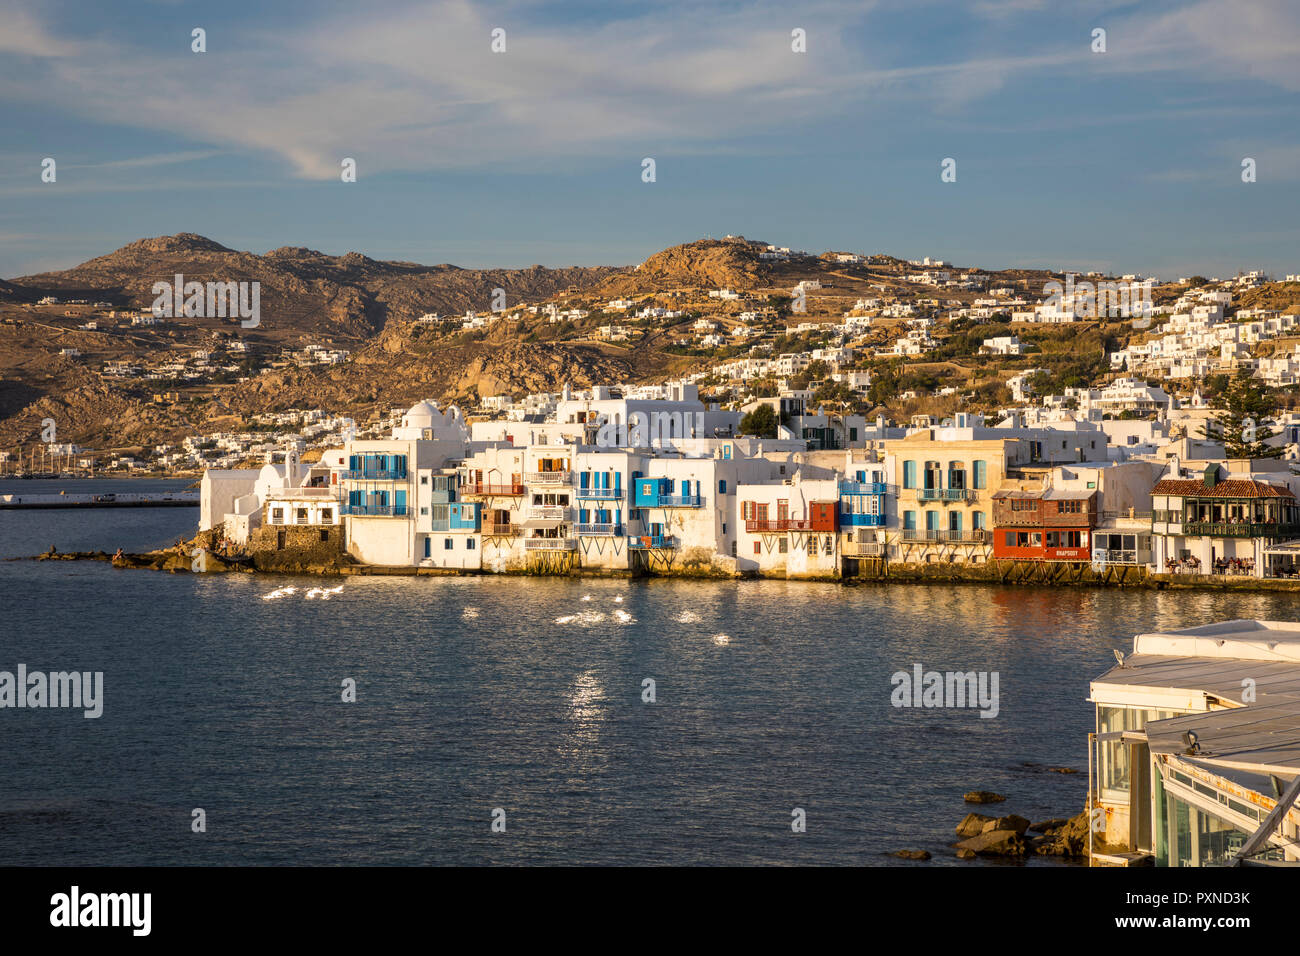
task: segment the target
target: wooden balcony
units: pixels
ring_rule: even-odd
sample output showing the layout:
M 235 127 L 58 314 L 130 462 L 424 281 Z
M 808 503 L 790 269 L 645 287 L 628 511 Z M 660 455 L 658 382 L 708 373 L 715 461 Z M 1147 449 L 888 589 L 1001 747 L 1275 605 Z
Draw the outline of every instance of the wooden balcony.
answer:
M 481 497 L 490 496 L 522 496 L 525 492 L 525 486 L 521 483 L 500 484 L 486 483 L 467 483 L 458 486 L 460 495 L 467 497 L 477 496 Z

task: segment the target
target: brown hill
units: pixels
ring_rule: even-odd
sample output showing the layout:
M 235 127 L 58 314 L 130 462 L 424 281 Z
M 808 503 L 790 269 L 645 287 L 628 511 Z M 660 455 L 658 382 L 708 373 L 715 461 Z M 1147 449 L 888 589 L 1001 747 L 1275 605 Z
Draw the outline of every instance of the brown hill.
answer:
M 720 240 L 705 239 L 668 248 L 650 257 L 634 269 L 607 278 L 597 289 L 602 295 L 625 296 L 666 291 L 683 288 L 730 288 L 740 291 L 752 290 L 765 284 L 771 271 L 758 255 L 759 247 L 741 238 Z
M 434 266 L 375 260 L 355 252 L 335 257 L 301 247 L 284 247 L 262 255 L 233 250 L 203 236 L 185 233 L 139 240 L 70 269 L 16 278 L 10 284 L 21 294 L 36 297 L 43 295 L 109 301 L 120 307 L 147 308 L 154 302 L 153 284 L 183 274 L 186 280 L 260 282 L 262 326 L 266 332 L 317 332 L 364 339 L 384 328 L 391 317 L 410 318 L 426 312 L 453 313 L 490 308 L 494 288 L 504 288 L 508 303 L 541 300 L 567 288 L 588 289 L 620 270 L 607 267 L 500 269 L 464 269 L 447 264 Z M 212 325 L 204 320 L 177 319 L 177 324 Z

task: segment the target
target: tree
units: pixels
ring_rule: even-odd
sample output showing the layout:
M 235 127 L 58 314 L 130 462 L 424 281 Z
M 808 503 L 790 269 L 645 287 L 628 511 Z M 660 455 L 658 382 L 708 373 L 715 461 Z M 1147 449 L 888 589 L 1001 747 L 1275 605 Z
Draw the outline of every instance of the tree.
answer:
M 777 434 L 778 420 L 776 413 L 770 404 L 762 404 L 752 411 L 744 415 L 740 423 L 740 430 L 741 434 L 762 438 L 775 438 Z
M 1249 369 L 1241 367 L 1223 390 L 1220 400 L 1224 410 L 1206 421 L 1202 434 L 1205 438 L 1221 438 L 1225 446 L 1225 453 L 1228 458 L 1277 458 L 1285 453 L 1285 447 L 1266 445 L 1267 440 L 1276 434 L 1264 421 L 1275 414 L 1275 407 L 1265 390 L 1253 377 Z

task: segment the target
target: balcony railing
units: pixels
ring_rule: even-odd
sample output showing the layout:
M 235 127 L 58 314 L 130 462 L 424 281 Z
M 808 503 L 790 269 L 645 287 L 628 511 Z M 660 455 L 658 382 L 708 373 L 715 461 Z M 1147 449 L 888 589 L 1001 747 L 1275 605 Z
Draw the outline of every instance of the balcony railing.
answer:
M 621 525 L 616 523 L 577 523 L 576 528 L 577 534 L 581 536 L 619 536 L 623 534 L 623 529 Z
M 1092 556 L 1092 563 L 1100 565 L 1139 565 L 1138 552 L 1134 550 L 1105 550 L 1103 551 L 1093 551 Z M 1143 564 L 1148 563 L 1143 560 Z
M 485 533 L 496 536 L 519 536 L 523 531 L 519 525 L 508 523 L 492 523 L 484 526 Z
M 527 473 L 524 477 L 527 484 L 550 485 L 560 485 L 569 483 L 570 474 L 569 470 L 557 470 L 553 471 L 539 471 Z
M 923 501 L 940 501 L 944 502 L 961 501 L 975 501 L 979 494 L 972 489 L 934 488 L 922 488 L 917 490 L 917 499 Z
M 568 521 L 571 517 L 570 509 L 566 506 L 556 505 L 537 505 L 527 508 L 527 517 L 532 520 L 561 521 Z
M 525 492 L 525 486 L 521 483 L 500 484 L 484 483 L 466 483 L 459 486 L 460 494 L 464 496 L 522 496 Z
M 664 508 L 698 508 L 702 506 L 702 497 L 698 495 L 683 495 L 675 496 L 659 495 L 657 499 L 657 507 Z
M 935 543 L 986 544 L 990 541 L 988 530 L 959 531 L 945 530 L 903 529 L 902 534 L 902 540 L 912 542 Z
M 408 512 L 407 506 L 401 505 L 359 505 L 349 504 L 340 506 L 340 513 L 358 516 L 405 517 Z
M 624 494 L 623 488 L 588 488 L 584 487 L 578 489 L 576 493 L 576 497 L 582 499 L 611 500 L 620 500 Z
M 1222 521 L 1218 522 L 1183 522 L 1183 535 L 1200 535 L 1224 537 L 1242 537 L 1246 538 L 1267 537 L 1273 538 L 1293 536 L 1300 532 L 1300 525 L 1288 522 L 1250 522 Z
M 764 520 L 750 519 L 746 520 L 746 532 L 751 533 L 763 533 L 793 531 L 834 531 L 833 527 L 818 528 L 814 526 L 814 518 L 780 518 L 772 520 Z
M 408 477 L 406 469 L 373 469 L 347 470 L 343 472 L 344 478 L 350 480 L 404 480 Z
M 525 551 L 571 551 L 577 549 L 577 542 L 575 538 L 525 538 Z
M 882 514 L 852 513 L 841 513 L 838 520 L 841 527 L 884 527 L 887 518 Z
M 320 498 L 337 497 L 336 489 L 328 486 L 311 486 L 313 487 L 283 488 L 272 491 L 268 494 L 267 500 L 275 500 L 301 498 L 305 497 L 314 498 Z
M 673 537 L 665 535 L 645 535 L 641 536 L 629 536 L 627 545 L 632 549 L 667 549 L 676 547 L 676 543 Z
M 882 495 L 887 493 L 887 484 L 882 482 L 863 482 L 843 480 L 840 483 L 840 496 L 859 495 Z
M 851 557 L 880 557 L 885 555 L 887 545 L 877 542 L 858 542 L 850 541 L 844 543 L 841 548 L 842 554 Z

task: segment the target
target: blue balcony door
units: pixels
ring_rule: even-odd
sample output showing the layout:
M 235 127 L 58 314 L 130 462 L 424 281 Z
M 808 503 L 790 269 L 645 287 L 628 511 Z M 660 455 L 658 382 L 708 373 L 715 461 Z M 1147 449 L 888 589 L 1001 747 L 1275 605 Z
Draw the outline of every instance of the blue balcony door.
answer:
M 926 531 L 935 531 L 939 530 L 938 523 L 939 513 L 934 511 L 928 511 L 925 513 L 926 519 Z
M 428 536 L 424 536 L 424 558 L 431 558 L 431 538 Z
M 916 530 L 916 512 L 909 510 L 904 512 L 903 518 L 904 520 L 904 530 L 912 531 Z
M 407 492 L 404 490 L 399 490 L 395 492 L 395 509 L 396 513 L 404 514 L 406 508 Z

